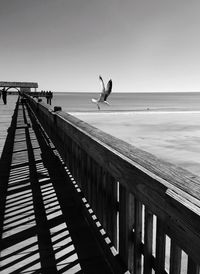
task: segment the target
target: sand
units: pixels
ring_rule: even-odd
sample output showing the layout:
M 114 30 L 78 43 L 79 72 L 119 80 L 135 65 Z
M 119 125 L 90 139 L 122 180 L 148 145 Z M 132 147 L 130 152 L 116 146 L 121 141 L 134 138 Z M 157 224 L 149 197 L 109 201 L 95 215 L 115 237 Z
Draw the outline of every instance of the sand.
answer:
M 200 111 L 138 111 L 134 112 L 116 112 L 76 113 L 70 113 L 84 121 L 91 124 L 96 127 L 135 146 L 153 154 L 162 159 L 186 169 L 195 174 L 200 176 Z M 166 269 L 169 270 L 170 239 L 167 236 L 166 243 Z M 182 265 L 181 273 L 187 273 L 187 256 L 183 251 L 182 256 Z
M 150 153 L 151 153 L 164 160 L 189 170 L 195 174 L 200 176 L 200 111 L 139 111 L 135 112 L 113 112 L 77 113 L 73 112 L 72 114 L 81 119 L 106 132 Z

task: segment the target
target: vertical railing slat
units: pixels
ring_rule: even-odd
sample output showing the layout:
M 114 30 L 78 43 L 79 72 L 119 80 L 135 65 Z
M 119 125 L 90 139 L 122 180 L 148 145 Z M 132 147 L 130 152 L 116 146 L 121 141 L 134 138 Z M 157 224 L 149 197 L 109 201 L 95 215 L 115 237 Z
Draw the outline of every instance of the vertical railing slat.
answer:
M 135 217 L 134 234 L 134 274 L 141 274 L 141 250 L 142 232 L 142 204 L 140 201 L 136 200 L 135 203 Z
M 81 179 L 81 187 L 84 194 L 85 197 L 86 195 L 86 193 L 87 189 L 86 191 L 87 179 L 87 166 L 86 155 L 85 151 L 82 150 L 82 170 L 81 174 L 82 172 Z
M 129 198 L 127 190 L 122 186 L 120 184 L 119 191 L 119 253 L 120 257 L 127 266 L 128 264 L 128 227 L 129 229 L 128 222 L 128 202 L 129 204 L 128 198 Z
M 129 193 L 123 186 L 120 186 L 119 191 L 119 253 L 120 257 L 124 263 L 128 266 L 129 271 L 134 274 L 134 252 L 133 231 L 135 219 L 135 201 L 134 196 Z
M 180 274 L 181 268 L 181 256 L 182 252 L 180 248 L 175 244 L 173 240 L 171 240 L 170 258 L 170 274 Z
M 188 265 L 187 274 L 198 274 L 200 273 L 200 269 L 199 265 L 196 264 L 192 259 L 193 258 L 188 257 Z
M 165 253 L 166 237 L 164 231 L 164 227 L 162 222 L 158 219 L 157 220 L 157 225 L 156 242 L 156 269 L 155 273 L 158 274 L 164 273 L 165 269 Z
M 92 160 L 91 167 L 92 180 L 91 183 L 91 196 L 92 194 L 91 201 L 91 208 L 92 206 L 93 210 L 96 210 L 96 202 L 97 198 L 96 191 L 97 186 L 95 185 L 97 185 L 96 178 L 96 168 L 97 170 L 96 166 L 97 166 L 94 160 Z
M 99 166 L 98 165 L 97 176 L 97 200 L 98 198 L 97 205 L 97 216 L 101 223 L 102 225 L 103 217 L 103 172 L 101 167 Z
M 151 274 L 152 272 L 152 251 L 153 233 L 153 214 L 150 212 L 149 212 L 147 207 L 145 207 L 145 219 L 144 226 L 145 224 L 144 245 L 144 274 Z
M 112 214 L 111 215 L 111 240 L 113 244 L 117 251 L 117 219 L 117 214 L 118 210 L 117 205 L 117 183 L 113 177 L 112 176 L 111 191 L 111 206 L 112 204 L 111 210 Z
M 103 178 L 102 183 L 102 215 L 103 213 L 102 218 L 102 225 L 105 230 L 106 227 L 106 199 L 107 201 L 106 192 L 106 182 L 107 184 L 106 179 L 107 179 L 106 172 L 103 168 L 103 172 L 102 176 L 103 176 L 102 180 Z
M 87 199 L 90 204 L 91 202 L 91 160 L 90 156 L 87 156 Z
M 129 212 L 129 218 L 128 216 L 129 225 L 128 230 L 129 228 L 128 241 L 128 268 L 130 272 L 130 273 L 134 273 L 134 236 L 133 230 L 135 225 L 135 198 L 130 192 L 129 194 L 129 206 L 128 204 Z
M 106 192 L 107 190 L 107 199 L 106 203 L 107 211 L 107 222 L 106 220 L 107 225 L 106 227 L 106 231 L 114 246 L 117 247 L 117 185 L 114 178 L 107 173 L 107 184 L 106 182 L 107 187 Z

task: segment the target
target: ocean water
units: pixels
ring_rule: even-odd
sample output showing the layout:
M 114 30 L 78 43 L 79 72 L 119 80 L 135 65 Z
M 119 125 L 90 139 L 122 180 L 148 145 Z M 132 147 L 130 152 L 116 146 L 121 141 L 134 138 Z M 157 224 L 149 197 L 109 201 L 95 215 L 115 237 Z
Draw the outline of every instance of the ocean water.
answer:
M 101 111 L 125 111 L 148 110 L 200 110 L 200 93 L 196 92 L 191 92 L 163 93 L 116 93 L 112 92 L 108 99 L 109 106 L 102 104 L 101 107 Z M 55 92 L 53 97 L 52 104 L 54 106 L 62 106 L 63 111 L 70 112 L 90 112 L 97 111 L 97 105 L 91 102 L 91 98 L 98 98 L 99 94 L 97 93 L 85 93 L 81 92 L 77 93 L 64 93 Z

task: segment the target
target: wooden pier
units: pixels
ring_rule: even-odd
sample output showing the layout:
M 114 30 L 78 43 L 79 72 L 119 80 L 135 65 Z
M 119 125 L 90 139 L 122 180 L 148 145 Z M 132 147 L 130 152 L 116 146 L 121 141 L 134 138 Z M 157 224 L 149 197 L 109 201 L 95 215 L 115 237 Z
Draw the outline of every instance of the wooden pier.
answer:
M 161 161 L 150 154 L 140 150 L 114 137 L 107 134 L 60 110 L 54 111 L 51 107 L 28 96 L 18 99 L 1 158 L 0 175 L 0 228 L 1 234 L 0 273 L 127 273 L 142 274 L 153 273 L 160 274 L 199 273 L 200 255 L 200 178 L 182 169 Z

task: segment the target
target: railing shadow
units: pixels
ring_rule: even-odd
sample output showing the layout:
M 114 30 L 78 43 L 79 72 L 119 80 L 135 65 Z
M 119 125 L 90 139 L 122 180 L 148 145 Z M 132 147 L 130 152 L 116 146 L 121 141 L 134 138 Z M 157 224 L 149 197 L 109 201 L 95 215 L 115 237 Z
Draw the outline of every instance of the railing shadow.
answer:
M 21 105 L 17 105 L 18 111 L 13 119 L 12 125 L 6 141 L 1 160 L 1 171 L 0 175 L 1 183 L 1 217 L 0 230 L 1 234 L 0 245 L 0 273 L 59 273 L 82 273 L 77 254 L 63 214 L 57 199 L 56 193 L 52 184 L 52 180 L 47 170 L 44 166 L 40 155 L 41 151 L 33 132 L 26 127 L 23 128 L 24 118 L 22 114 L 24 110 Z M 30 135 L 30 142 L 34 141 L 33 149 L 27 145 L 27 130 Z M 16 128 L 17 115 L 21 120 L 20 129 Z M 33 159 L 30 158 L 30 154 L 34 155 Z
M 52 185 L 45 185 L 42 189 L 42 195 L 47 195 L 43 198 L 48 204 L 49 202 L 50 193 L 55 193 L 61 210 L 63 214 L 64 221 L 67 225 L 73 243 L 77 254 L 77 261 L 80 265 L 82 273 L 113 273 L 112 267 L 108 258 L 105 258 L 105 252 L 101 248 L 93 228 L 92 229 L 86 217 L 85 210 L 91 215 L 89 219 L 93 219 L 94 215 L 91 210 L 82 198 L 83 194 L 76 184 L 74 184 L 74 180 L 51 141 L 47 136 L 43 137 L 42 129 L 36 119 L 30 118 L 41 149 L 41 156 L 45 167 L 48 171 Z M 94 220 L 94 225 L 98 231 L 101 238 L 105 243 L 109 251 L 109 256 L 111 256 L 113 261 L 116 259 L 116 252 L 114 255 L 113 247 L 104 230 L 103 233 L 101 225 L 98 220 Z M 49 217 L 56 213 L 51 213 L 57 205 L 55 200 L 55 196 L 52 196 L 52 200 L 54 208 L 49 209 Z M 125 268 L 121 271 L 122 267 L 117 273 L 123 273 Z M 63 270 L 64 271 L 68 269 L 67 265 Z M 68 272 L 71 273 L 72 269 Z

